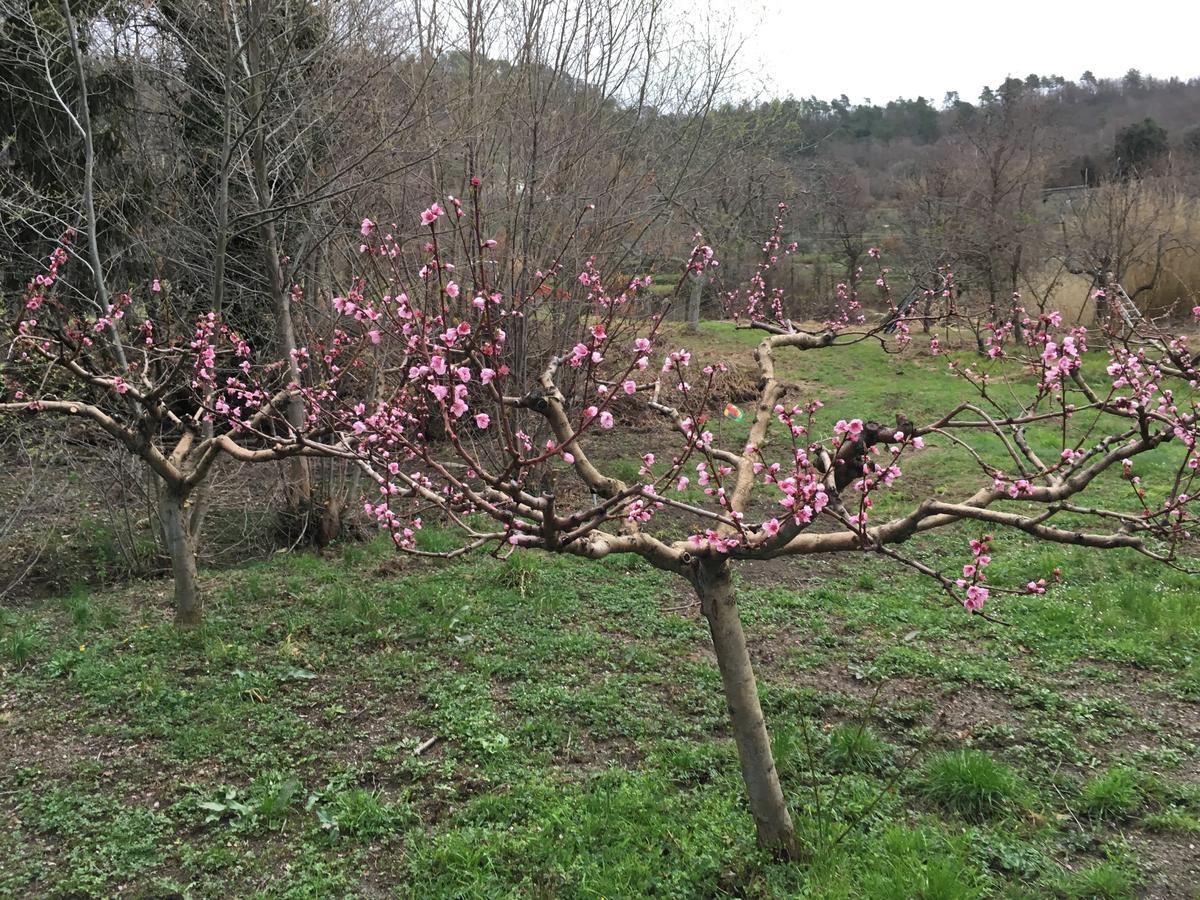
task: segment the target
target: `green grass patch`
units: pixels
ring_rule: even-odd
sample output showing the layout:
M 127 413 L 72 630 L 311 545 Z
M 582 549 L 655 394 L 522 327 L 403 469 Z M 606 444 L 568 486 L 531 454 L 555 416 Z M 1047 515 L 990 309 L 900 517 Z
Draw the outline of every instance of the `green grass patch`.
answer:
M 970 819 L 979 820 L 996 817 L 1019 809 L 1027 790 L 1013 769 L 982 752 L 973 750 L 959 750 L 942 754 L 929 761 L 923 774 L 922 792 L 925 796 L 945 809 Z

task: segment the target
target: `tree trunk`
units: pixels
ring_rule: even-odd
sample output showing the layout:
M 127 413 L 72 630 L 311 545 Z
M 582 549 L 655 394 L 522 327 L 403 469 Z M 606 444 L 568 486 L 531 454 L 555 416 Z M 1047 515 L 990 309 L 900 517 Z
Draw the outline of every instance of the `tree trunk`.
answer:
M 257 1 L 249 6 L 251 36 L 246 42 L 246 57 L 251 76 L 252 109 L 257 125 L 251 149 L 255 197 L 260 217 L 259 234 L 276 327 L 277 352 L 286 361 L 289 381 L 298 387 L 302 382 L 302 372 L 296 352 L 297 344 L 290 297 L 283 270 L 275 223 L 278 213 L 271 211 L 274 203 L 269 176 L 268 150 L 265 141 L 269 124 L 266 117 L 266 84 L 272 60 L 268 59 L 263 44 L 266 37 L 265 4 Z M 306 517 L 310 514 L 313 495 L 308 460 L 296 454 L 289 459 L 285 494 L 289 509 Z M 298 434 L 304 429 L 306 415 L 303 400 L 294 394 L 286 401 L 285 418 L 293 433 Z
M 1022 311 L 1019 299 L 1019 277 L 1022 267 L 1023 247 L 1017 246 L 1015 253 L 1011 273 L 1012 320 L 1013 324 L 1013 337 L 1016 343 L 1023 343 Z
M 687 304 L 687 322 L 686 329 L 688 334 L 699 334 L 700 316 L 703 284 L 699 274 L 692 274 L 691 292 Z
M 708 622 L 722 680 L 727 707 L 733 729 L 743 777 L 756 827 L 758 844 L 794 859 L 799 855 L 794 828 L 780 784 L 760 703 L 754 674 L 732 588 L 731 573 L 727 562 L 702 564 L 697 568 L 695 586 L 701 602 L 701 608 Z
M 164 539 L 171 559 L 174 582 L 176 625 L 182 628 L 198 627 L 202 620 L 202 599 L 197 586 L 195 546 L 188 524 L 188 519 L 184 507 L 187 498 L 168 488 L 160 497 L 159 513 Z

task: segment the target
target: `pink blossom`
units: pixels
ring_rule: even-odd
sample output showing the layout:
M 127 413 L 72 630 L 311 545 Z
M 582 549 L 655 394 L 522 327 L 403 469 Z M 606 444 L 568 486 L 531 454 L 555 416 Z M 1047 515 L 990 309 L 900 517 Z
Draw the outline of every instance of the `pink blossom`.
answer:
M 1032 494 L 1033 490 L 1033 486 L 1027 479 L 1019 479 L 1008 487 L 1008 493 L 1010 497 L 1015 498 L 1024 495 Z
M 151 287 L 151 291 L 155 293 L 161 292 L 161 284 L 160 279 L 156 278 L 152 282 Z
M 438 217 L 442 215 L 444 211 L 436 201 L 428 208 L 421 213 L 421 224 L 427 226 L 432 225 Z
M 446 284 L 445 290 L 446 294 L 453 298 L 457 298 L 461 292 L 459 286 L 455 281 L 451 281 Z
M 864 425 L 861 419 L 853 419 L 848 422 L 845 420 L 839 420 L 835 425 L 835 433 L 840 434 L 848 434 L 851 438 L 856 440 L 862 433 Z
M 365 237 L 369 235 L 375 226 L 374 222 L 368 218 L 364 218 L 361 223 L 360 230 L 363 237 Z
M 974 612 L 982 608 L 989 596 L 989 591 L 986 587 L 976 584 L 971 584 L 966 591 L 966 597 L 963 603 L 964 607 L 970 611 Z
M 600 413 L 600 424 L 602 428 L 609 429 L 613 427 L 614 423 L 613 414 L 609 411 L 606 410 Z
M 623 382 L 622 387 L 624 391 L 627 395 L 631 395 L 635 393 L 637 389 L 637 383 L 631 379 Z

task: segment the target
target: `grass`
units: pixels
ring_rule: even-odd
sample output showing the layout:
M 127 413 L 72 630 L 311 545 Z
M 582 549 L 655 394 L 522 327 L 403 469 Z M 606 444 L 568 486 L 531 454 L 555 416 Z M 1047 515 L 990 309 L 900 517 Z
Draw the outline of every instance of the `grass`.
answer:
M 34 629 L 29 627 L 14 626 L 9 628 L 0 643 L 0 650 L 13 667 L 18 669 L 23 668 L 37 650 L 43 646 L 44 641 Z
M 282 554 L 265 563 L 202 575 L 209 606 L 203 628 L 180 634 L 168 623 L 169 585 L 160 581 L 70 593 L 34 607 L 0 611 L 0 807 L 0 896 L 132 896 L 693 897 L 1124 897 L 1148 887 L 1196 890 L 1185 874 L 1200 823 L 1199 615 L 1192 578 L 1136 556 L 1040 545 L 1003 532 L 995 538 L 991 581 L 1007 585 L 1061 567 L 1065 581 L 1044 596 L 1009 596 L 994 604 L 998 622 L 965 616 L 935 588 L 873 555 L 740 567 L 737 588 L 781 776 L 807 857 L 785 864 L 756 849 L 708 636 L 681 582 L 628 558 L 585 561 L 535 555 L 473 556 L 442 565 L 396 559 L 385 542 L 349 546 L 338 555 Z M 915 417 L 946 400 L 931 359 L 866 363 L 841 369 L 819 352 L 788 359 L 786 377 L 840 385 L 826 412 L 881 417 L 902 405 Z M 965 476 L 935 444 L 881 503 L 902 507 L 925 493 L 957 493 Z M 960 560 L 970 531 L 922 535 L 909 548 L 921 560 Z M 707 328 L 702 340 L 727 348 L 749 339 Z M 450 536 L 429 528 L 420 537 L 428 549 L 449 546 Z M 1119 501 L 1123 484 L 1103 484 L 1105 498 Z
M 830 767 L 836 771 L 877 771 L 883 768 L 890 759 L 893 749 L 888 743 L 877 736 L 873 729 L 864 724 L 842 724 L 833 728 L 828 735 L 828 746 L 826 752 L 826 758 Z
M 166 584 L 150 583 L 90 597 L 92 609 L 111 608 L 116 619 L 77 616 L 69 601 L 5 615 L 8 634 L 39 635 L 19 666 L 5 657 L 5 755 L 12 763 L 0 782 L 0 808 L 18 825 L 0 836 L 0 894 L 98 896 L 116 892 L 252 893 L 267 879 L 276 895 L 365 893 L 370 885 L 410 886 L 420 896 L 987 896 L 1013 888 L 1073 896 L 1120 896 L 1143 875 L 1134 854 L 1121 855 L 1131 828 L 1186 847 L 1200 815 L 1200 798 L 1187 780 L 1196 763 L 1195 719 L 1151 720 L 1108 672 L 1148 672 L 1145 697 L 1172 698 L 1173 680 L 1199 648 L 1174 616 L 1147 617 L 1102 566 L 1077 574 L 1082 601 L 1019 600 L 1004 611 L 1010 627 L 962 618 L 929 590 L 918 595 L 867 560 L 843 574 L 825 568 L 818 588 L 788 589 L 750 579 L 740 585 L 780 768 L 809 861 L 783 865 L 757 851 L 702 625 L 679 612 L 679 585 L 641 564 L 618 559 L 594 563 L 538 557 L 535 564 L 479 558 L 437 568 L 414 562 L 395 575 L 386 545 L 352 548 L 346 557 L 286 556 L 249 569 L 207 575 L 210 620 L 195 634 L 177 634 L 165 619 Z M 1131 741 L 1155 751 L 1133 758 L 1113 748 Z
M 1142 787 L 1139 783 L 1138 773 L 1128 767 L 1114 767 L 1088 781 L 1081 791 L 1081 806 L 1087 813 L 1098 817 L 1123 818 L 1131 816 L 1137 812 L 1142 805 L 1143 797 Z
M 924 774 L 923 794 L 944 809 L 970 819 L 983 819 L 996 817 L 1019 808 L 1025 790 L 1013 769 L 978 750 L 956 750 L 941 754 L 929 761 Z
M 1065 873 L 1056 884 L 1056 893 L 1072 900 L 1121 900 L 1135 896 L 1137 879 L 1128 866 L 1112 862 L 1101 862 L 1088 865 L 1075 871 Z

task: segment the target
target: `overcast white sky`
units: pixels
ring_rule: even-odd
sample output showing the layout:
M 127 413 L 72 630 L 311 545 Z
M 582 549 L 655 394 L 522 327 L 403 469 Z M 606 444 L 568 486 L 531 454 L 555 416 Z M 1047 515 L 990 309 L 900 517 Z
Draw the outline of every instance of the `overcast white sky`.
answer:
M 1007 75 L 1056 74 L 1075 80 L 1089 68 L 1099 77 L 1121 76 L 1131 67 L 1159 77 L 1200 77 L 1200 4 L 1195 0 L 1143 0 L 1139 3 L 1104 0 L 998 0 L 984 3 L 967 0 L 817 0 L 713 0 L 713 8 L 725 7 L 737 17 L 740 31 L 751 38 L 745 46 L 745 64 L 768 94 L 829 99 L 845 94 L 858 103 L 867 97 L 876 102 L 923 95 L 939 105 L 947 91 L 957 90 L 964 99 L 975 101 L 983 85 L 997 86 Z

